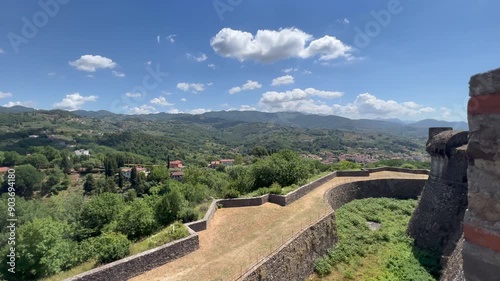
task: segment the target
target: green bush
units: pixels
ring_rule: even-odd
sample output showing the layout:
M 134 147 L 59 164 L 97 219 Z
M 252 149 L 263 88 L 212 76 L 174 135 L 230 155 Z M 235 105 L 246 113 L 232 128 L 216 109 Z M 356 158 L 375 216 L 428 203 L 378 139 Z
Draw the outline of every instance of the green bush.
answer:
M 402 165 L 401 164 L 400 168 L 409 169 L 416 169 L 418 168 L 414 165 L 407 163 L 406 163 Z
M 117 222 L 116 229 L 120 232 L 126 235 L 129 239 L 134 240 L 150 234 L 154 231 L 157 226 L 155 218 L 154 211 L 143 199 L 136 199 L 129 204 L 120 214 Z
M 237 190 L 228 188 L 227 188 L 223 190 L 221 196 L 226 199 L 237 198 L 241 195 L 240 194 Z
M 131 243 L 124 234 L 109 232 L 111 233 L 104 233 L 93 240 L 94 246 L 97 253 L 97 263 L 103 264 L 118 260 L 125 257 L 129 254 L 129 250 Z
M 184 224 L 185 223 L 196 221 L 198 218 L 198 214 L 194 209 L 190 208 L 185 208 L 180 212 L 179 216 L 179 220 L 180 218 Z

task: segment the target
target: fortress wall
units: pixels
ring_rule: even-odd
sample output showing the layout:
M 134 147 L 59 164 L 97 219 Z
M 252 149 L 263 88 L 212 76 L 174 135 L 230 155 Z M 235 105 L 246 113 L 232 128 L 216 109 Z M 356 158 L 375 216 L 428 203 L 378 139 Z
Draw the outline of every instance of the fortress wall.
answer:
M 305 280 L 313 273 L 315 260 L 326 254 L 331 247 L 333 247 L 338 240 L 335 216 L 334 211 L 315 223 L 306 228 L 290 239 L 281 247 L 255 266 L 238 280 L 251 281 L 258 281 L 271 280 L 276 281 Z M 325 200 L 335 209 L 353 200 L 374 197 L 387 197 L 401 199 L 416 199 L 421 192 L 426 180 L 400 179 L 382 179 L 378 180 L 373 180 L 354 182 L 340 185 L 329 190 L 325 195 Z
M 469 189 L 468 196 L 468 208 L 465 215 L 464 224 L 464 235 L 465 241 L 463 249 L 464 271 L 467 280 L 497 280 L 500 275 L 500 68 L 472 76 L 469 83 L 469 90 L 468 117 L 470 132 L 470 139 L 467 151 L 469 163 L 467 172 Z
M 454 266 L 453 261 L 461 261 L 460 247 L 457 251 L 457 244 L 461 244 L 462 226 L 465 211 L 467 207 L 467 163 L 466 150 L 468 139 L 468 132 L 454 131 L 450 128 L 429 128 L 429 139 L 425 148 L 431 157 L 431 167 L 430 176 L 424 187 L 419 203 L 409 223 L 408 232 L 414 239 L 415 246 L 431 251 L 442 257 L 441 266 L 445 272 L 441 280 L 449 280 L 450 276 L 463 276 L 459 267 L 449 268 Z M 449 258 L 453 262 L 448 262 Z
M 119 260 L 99 267 L 65 280 L 66 281 L 99 281 L 122 280 L 126 280 L 176 259 L 196 250 L 199 249 L 199 237 L 195 232 L 188 228 L 190 235 L 182 239 L 171 242 L 159 247 Z
M 283 206 L 285 206 L 304 196 L 312 190 L 336 177 L 338 172 L 333 172 L 311 183 L 305 185 L 285 195 L 275 195 L 271 194 L 258 197 L 248 198 L 223 199 L 213 200 L 203 219 L 193 222 L 185 224 L 190 232 L 190 236 L 132 256 L 114 262 L 91 270 L 66 280 L 67 281 L 108 280 L 108 281 L 119 280 L 125 280 L 172 261 L 198 249 L 199 243 L 197 232 L 207 229 L 208 225 L 215 214 L 219 204 L 226 208 L 237 207 L 258 206 L 268 202 L 274 203 Z M 312 273 L 312 267 L 316 256 L 322 256 L 327 249 L 331 248 L 337 237 L 332 235 L 326 227 L 327 216 L 317 223 L 299 233 L 297 237 L 301 237 L 299 241 L 311 241 L 308 245 L 315 248 L 308 248 L 304 250 L 313 253 L 303 258 L 312 262 L 307 265 L 304 259 L 301 271 Z M 323 237 L 321 232 L 327 231 L 326 235 L 333 237 L 332 239 L 309 240 L 312 232 L 314 237 Z M 420 192 L 419 186 L 414 186 L 409 188 L 412 198 L 415 194 Z M 392 181 L 415 181 L 421 182 L 422 187 L 425 180 L 381 180 L 388 184 Z M 421 174 L 422 171 L 417 170 L 399 169 L 404 172 Z M 376 190 L 367 191 L 363 194 L 370 194 L 374 197 L 379 197 Z M 378 168 L 377 172 L 386 170 L 391 168 L 385 167 L 383 168 Z M 343 176 L 351 176 L 353 172 L 347 171 Z M 394 182 L 391 189 L 398 189 L 394 186 L 400 183 Z M 359 199 L 360 193 L 350 198 Z M 282 248 L 289 244 L 294 239 L 290 239 Z M 343 196 L 350 192 L 342 192 Z M 333 216 L 333 224 L 335 224 L 334 215 L 330 215 Z M 324 224 L 318 226 L 322 220 Z M 362 171 L 365 173 L 370 173 L 370 171 Z M 287 248 L 283 251 L 288 251 L 291 249 Z M 303 237 L 300 233 L 305 233 Z

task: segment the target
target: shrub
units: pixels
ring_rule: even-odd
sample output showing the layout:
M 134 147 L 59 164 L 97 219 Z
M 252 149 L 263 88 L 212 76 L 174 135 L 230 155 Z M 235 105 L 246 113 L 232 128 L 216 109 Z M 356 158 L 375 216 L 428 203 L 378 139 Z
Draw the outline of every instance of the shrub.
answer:
M 314 267 L 317 274 L 322 277 L 329 275 L 331 272 L 331 266 L 329 263 L 327 258 L 319 258 L 315 263 Z
M 407 163 L 406 163 L 402 165 L 401 164 L 400 168 L 409 169 L 416 169 L 418 168 L 414 165 Z
M 178 219 L 178 216 L 181 211 L 187 204 L 187 203 L 182 194 L 176 187 L 169 191 L 169 192 L 162 196 L 159 202 L 156 206 L 155 212 L 157 221 L 162 225 L 167 225 L 173 222 Z
M 131 240 L 137 239 L 147 235 L 151 234 L 156 227 L 156 223 L 153 209 L 142 199 L 137 199 L 133 201 L 120 213 L 117 224 L 116 229 L 120 232 L 126 235 Z
M 183 223 L 187 223 L 189 222 L 196 221 L 198 218 L 198 214 L 194 209 L 190 208 L 185 208 L 180 212 L 179 217 L 179 219 L 181 219 Z
M 111 262 L 122 258 L 128 255 L 131 243 L 124 234 L 117 233 L 109 232 L 111 233 L 105 233 L 94 239 L 94 246 L 97 252 L 97 262 L 102 264 Z
M 236 198 L 240 196 L 240 194 L 237 190 L 229 188 L 227 188 L 222 191 L 222 197 L 227 199 Z

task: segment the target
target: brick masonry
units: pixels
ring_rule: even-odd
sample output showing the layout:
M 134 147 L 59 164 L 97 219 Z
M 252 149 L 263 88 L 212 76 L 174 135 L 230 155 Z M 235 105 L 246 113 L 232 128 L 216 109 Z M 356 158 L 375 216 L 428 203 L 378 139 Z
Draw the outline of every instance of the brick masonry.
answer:
M 469 163 L 467 172 L 469 189 L 468 194 L 468 208 L 465 214 L 464 223 L 464 235 L 465 241 L 463 251 L 464 273 L 467 280 L 499 280 L 500 270 L 500 160 L 500 68 L 472 76 L 469 83 L 469 91 L 470 99 L 468 105 L 468 118 L 470 130 L 470 138 L 467 150 L 467 155 Z

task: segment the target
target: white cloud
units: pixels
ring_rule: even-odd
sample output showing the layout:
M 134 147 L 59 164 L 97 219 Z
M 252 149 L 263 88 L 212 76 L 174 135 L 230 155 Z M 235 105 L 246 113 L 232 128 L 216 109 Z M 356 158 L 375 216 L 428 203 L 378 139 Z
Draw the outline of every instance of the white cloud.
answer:
M 174 109 L 169 110 L 168 113 L 173 114 L 180 114 L 184 113 L 184 112 L 174 108 Z
M 308 70 L 304 70 L 303 73 L 304 74 L 312 74 L 312 72 Z
M 212 38 L 210 43 L 215 52 L 224 57 L 235 58 L 241 61 L 248 60 L 254 60 L 260 62 L 268 63 L 287 58 L 301 58 L 305 59 L 318 55 L 320 60 L 331 60 L 342 57 L 348 59 L 352 57 L 351 54 L 352 48 L 333 36 L 326 36 L 314 40 L 313 36 L 302 31 L 296 28 L 286 28 L 277 30 L 258 30 L 255 36 L 251 33 L 229 28 L 223 28 Z
M 205 85 L 201 83 L 189 83 L 181 82 L 177 84 L 177 88 L 181 90 L 186 92 L 191 90 L 194 93 L 200 92 L 205 90 Z
M 409 117 L 423 115 L 429 116 L 427 115 L 436 111 L 435 109 L 421 105 L 411 101 L 399 103 L 393 100 L 382 100 L 371 94 L 367 93 L 359 94 L 354 102 L 346 105 L 339 105 L 337 104 L 333 106 L 333 110 L 334 114 L 339 114 L 351 117 L 362 117 L 366 118 L 381 117 L 402 117 L 400 116 Z
M 350 22 L 347 18 L 343 18 L 345 19 L 337 19 L 336 22 L 348 25 Z
M 175 43 L 175 37 L 178 35 L 174 34 L 172 34 L 168 36 L 167 35 L 166 39 L 169 40 L 170 43 Z
M 19 106 L 30 107 L 34 107 L 35 103 L 32 101 L 26 101 L 20 102 L 22 101 L 17 101 L 13 102 L 11 101 L 7 103 L 2 106 L 7 107 Z
M 286 73 L 297 72 L 298 70 L 298 68 L 286 68 L 288 69 L 283 69 L 282 72 Z
M 201 53 L 201 55 L 197 57 L 189 53 L 186 53 L 186 57 L 189 59 L 199 62 L 202 62 L 208 59 L 207 55 L 203 53 Z
M 185 98 L 181 98 L 180 101 L 183 102 L 187 102 L 187 99 Z
M 173 104 L 168 102 L 165 97 L 161 96 L 156 98 L 155 98 L 149 101 L 153 104 L 155 104 L 163 106 L 171 106 L 175 104 Z
M 147 114 L 151 114 L 158 113 L 158 111 L 153 106 L 147 105 L 141 105 L 143 106 L 128 108 L 130 107 L 126 106 L 125 109 L 128 109 L 128 114 L 139 115 Z
M 341 97 L 344 93 L 335 91 L 323 91 L 312 88 L 308 88 L 304 90 L 300 89 L 294 89 L 290 91 L 282 92 L 271 91 L 263 94 L 259 102 L 259 105 L 268 111 L 298 111 L 314 113 L 314 112 L 326 114 L 326 109 L 328 106 L 316 101 L 312 100 L 313 97 L 332 99 Z
M 241 86 L 237 86 L 230 89 L 229 92 L 230 94 L 234 94 L 245 90 L 252 90 L 257 89 L 262 87 L 262 85 L 256 81 L 248 80 L 247 81 L 247 82 Z
M 162 90 L 161 93 L 164 95 L 168 95 L 166 96 L 171 95 L 172 95 L 172 93 L 165 91 Z
M 74 61 L 70 61 L 69 64 L 74 67 L 78 70 L 89 72 L 94 72 L 98 69 L 105 69 L 107 68 L 112 69 L 116 67 L 116 63 L 111 60 L 111 59 L 97 55 L 82 55 L 80 59 Z
M 255 111 L 258 110 L 254 107 L 247 105 L 241 105 L 239 109 L 239 111 Z
M 113 69 L 112 74 L 115 76 L 121 78 L 125 77 L 125 74 L 121 72 L 115 71 Z
M 75 110 L 80 109 L 83 104 L 87 102 L 92 102 L 96 101 L 98 97 L 93 95 L 89 96 L 82 96 L 78 93 L 72 93 L 74 94 L 69 94 L 65 96 L 66 97 L 61 100 L 63 101 L 54 104 L 53 107 L 58 108 L 70 110 Z
M 211 111 L 210 109 L 199 108 L 197 109 L 193 109 L 189 111 L 189 113 L 195 115 L 199 114 L 203 114 L 203 113 Z
M 0 91 L 0 99 L 5 98 L 12 97 L 12 93 L 8 92 L 4 92 Z
M 207 86 L 213 86 L 213 82 L 209 82 L 208 84 L 207 82 Z
M 89 74 L 85 76 L 89 78 L 94 78 L 94 75 L 90 74 Z
M 161 40 L 160 42 L 161 38 L 159 34 L 156 38 L 157 39 L 157 43 L 160 44 Z
M 124 94 L 126 95 L 124 96 L 134 98 L 138 98 L 142 96 L 142 94 L 138 92 L 134 93 L 128 92 Z
M 216 65 L 214 64 L 208 64 L 208 67 L 212 69 L 216 69 Z
M 54 72 L 50 72 L 46 74 L 49 76 L 53 76 L 58 75 Z
M 290 75 L 286 75 L 284 76 L 283 76 L 276 78 L 272 80 L 272 84 L 270 85 L 274 86 L 283 85 L 292 84 L 296 81 L 294 81 L 294 77 Z
M 152 63 L 152 61 L 147 61 L 146 63 L 147 65 L 151 65 Z

